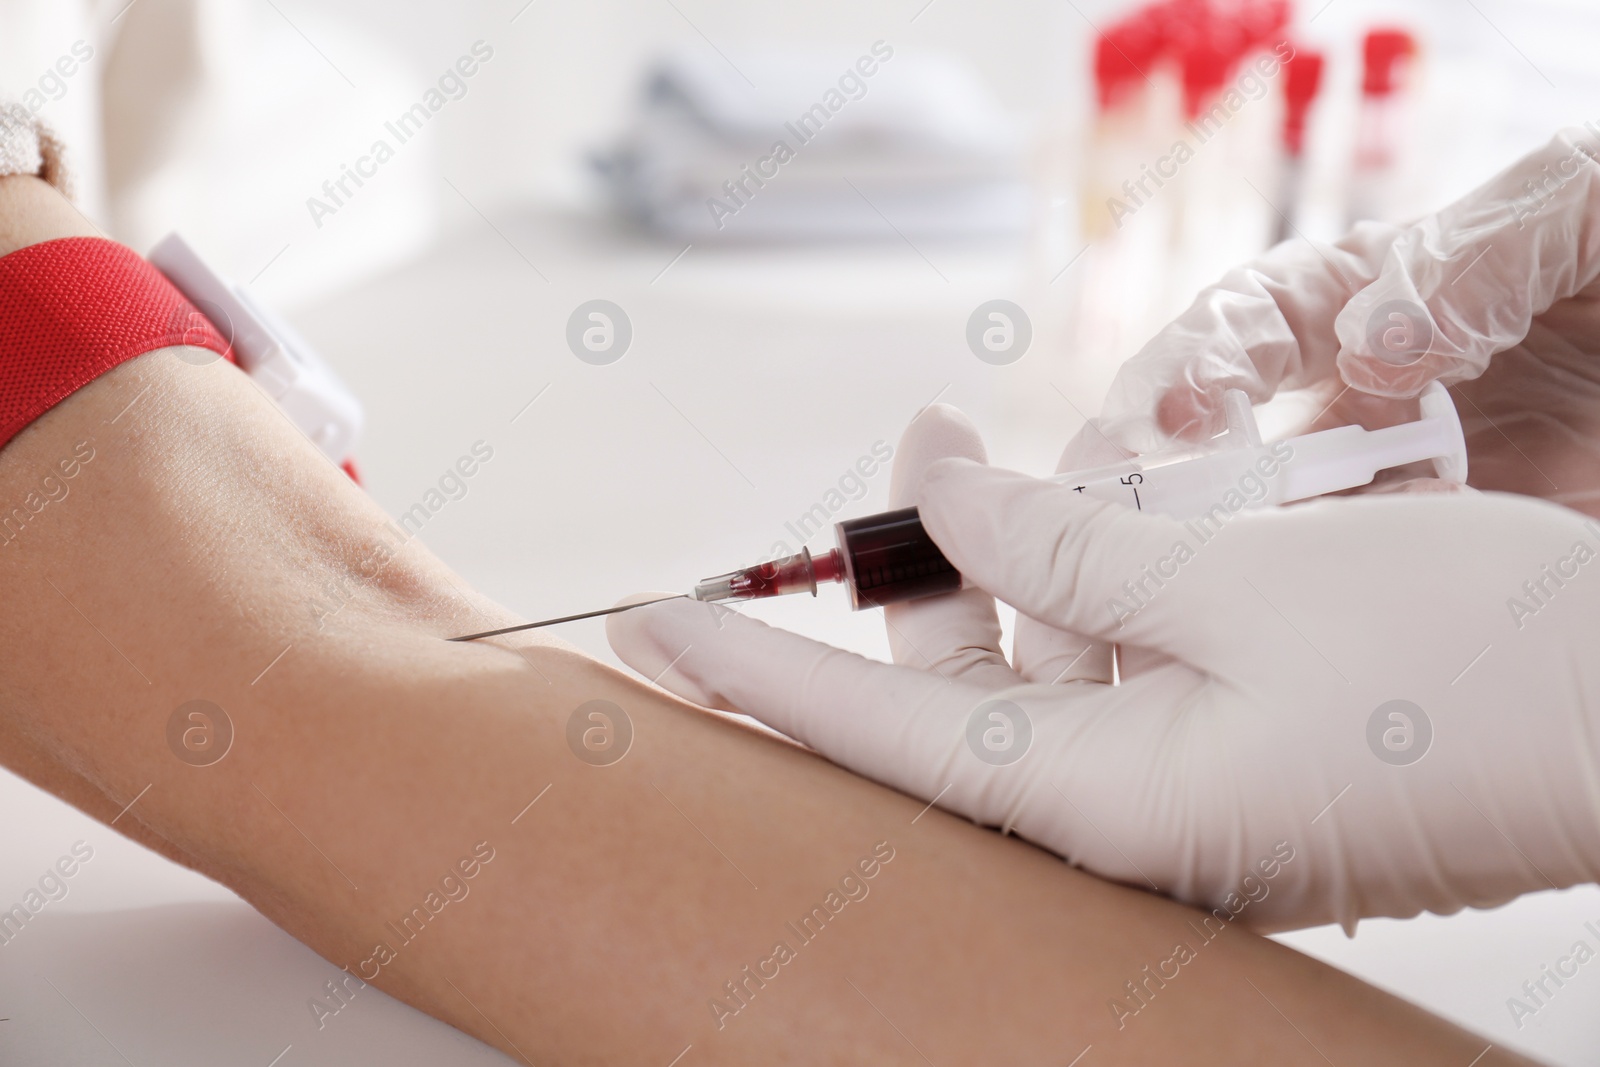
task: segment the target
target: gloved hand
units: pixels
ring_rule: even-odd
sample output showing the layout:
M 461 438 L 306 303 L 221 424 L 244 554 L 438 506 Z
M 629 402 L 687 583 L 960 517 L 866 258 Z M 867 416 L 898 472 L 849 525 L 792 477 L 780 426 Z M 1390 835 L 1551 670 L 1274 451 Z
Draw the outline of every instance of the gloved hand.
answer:
M 1287 390 L 1307 390 L 1303 432 L 1351 423 L 1376 428 L 1416 418 L 1414 397 L 1434 378 L 1451 385 L 1468 446 L 1471 485 L 1542 497 L 1600 517 L 1600 225 L 1600 141 L 1591 130 L 1569 130 L 1451 206 L 1406 228 L 1367 222 L 1331 246 L 1293 238 L 1223 277 L 1122 367 L 1098 417 L 1067 444 L 1057 471 L 1086 469 L 1208 437 L 1223 429 L 1222 394 L 1240 388 L 1257 404 Z M 1071 678 L 1111 680 L 1111 647 L 1019 617 L 1014 644 L 1018 663 Z M 1366 492 L 1447 488 L 1419 468 L 1384 472 Z M 1124 675 L 1161 661 L 1140 649 L 1124 649 Z
M 1571 129 L 1440 212 L 1404 228 L 1365 222 L 1332 246 L 1293 238 L 1229 273 L 1124 365 L 1114 382 L 1099 419 L 1070 442 L 1062 461 L 1067 469 L 1104 462 L 1118 447 L 1144 454 L 1177 440 L 1200 440 L 1222 430 L 1222 391 L 1238 387 L 1258 404 L 1284 390 L 1308 388 L 1320 394 L 1308 407 L 1313 412 L 1338 398 L 1314 428 L 1356 422 L 1372 427 L 1415 417 L 1391 399 L 1414 397 L 1434 378 L 1453 386 L 1467 436 L 1472 485 L 1540 496 L 1600 515 L 1600 209 L 1600 138 L 1587 129 Z
M 722 607 L 678 600 L 610 617 L 607 630 L 616 653 L 645 676 L 702 705 L 749 714 L 855 771 L 980 822 L 1015 833 L 1103 876 L 1161 891 L 1271 929 L 1498 904 L 1530 890 L 1594 881 L 1600 874 L 1600 659 L 1592 651 L 1600 620 L 1600 527 L 1549 503 L 1502 494 L 1364 496 L 1240 514 L 1207 541 L 1179 521 L 1081 497 L 1068 487 L 982 466 L 978 436 L 954 409 L 932 407 L 911 424 L 896 461 L 893 504 L 917 503 L 929 532 L 973 587 L 885 609 L 896 665 L 881 664 L 765 625 Z M 1007 664 L 990 592 L 1052 628 L 1156 649 L 1165 660 L 1116 685 L 1064 683 Z

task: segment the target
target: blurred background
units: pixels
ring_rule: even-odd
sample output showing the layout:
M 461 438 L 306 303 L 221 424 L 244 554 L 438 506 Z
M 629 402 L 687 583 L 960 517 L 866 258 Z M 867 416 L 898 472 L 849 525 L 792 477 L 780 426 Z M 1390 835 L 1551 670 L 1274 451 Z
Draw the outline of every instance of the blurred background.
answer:
M 983 427 L 995 462 L 1041 473 L 1098 405 L 1118 365 L 1225 269 L 1281 239 L 1334 239 L 1357 217 L 1401 221 L 1461 194 L 1564 126 L 1600 119 L 1600 8 L 1574 0 L 1174 0 L 1146 5 L 1108 0 L 812 0 L 460 0 L 451 4 L 368 0 L 0 0 L 0 97 L 23 102 L 68 141 L 81 209 L 112 236 L 144 252 L 172 230 L 293 325 L 362 399 L 367 420 L 354 454 L 367 489 L 396 517 L 424 505 L 418 535 L 474 584 L 531 618 L 588 610 L 640 589 L 684 589 L 701 577 L 800 547 L 823 522 L 884 507 L 888 477 L 851 475 L 934 398 L 962 406 Z M 499 1055 L 371 990 L 321 1027 L 306 1003 L 337 972 L 215 885 L 148 854 L 7 774 L 0 780 L 0 906 L 15 900 L 77 839 L 97 849 L 68 895 L 0 953 L 0 1063 L 192 1063 L 499 1062 Z M 1307 931 L 1282 939 L 1508 1045 L 1563 1065 L 1600 1064 L 1600 964 L 1583 968 L 1530 1016 L 1508 1003 L 1579 940 L 1600 947 L 1600 890 L 1533 895 L 1495 911 Z M 753 606 L 753 614 L 869 654 L 886 654 L 880 621 L 827 596 Z M 479 441 L 494 455 L 460 491 L 440 480 Z M 614 663 L 598 623 L 578 623 L 562 636 Z

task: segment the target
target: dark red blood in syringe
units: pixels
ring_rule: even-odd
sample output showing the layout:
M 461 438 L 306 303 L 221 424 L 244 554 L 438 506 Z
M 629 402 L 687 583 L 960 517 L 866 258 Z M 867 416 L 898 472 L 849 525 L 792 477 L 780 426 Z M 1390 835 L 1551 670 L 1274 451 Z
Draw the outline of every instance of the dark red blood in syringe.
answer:
M 728 584 L 736 596 L 743 598 L 758 598 L 778 595 L 780 589 L 778 580 L 783 569 L 777 561 L 769 561 L 744 570 Z
M 703 601 L 759 599 L 795 593 L 817 593 L 819 583 L 845 583 L 849 588 L 852 607 L 858 609 L 954 591 L 962 586 L 961 576 L 924 529 L 916 508 L 910 507 L 837 523 L 836 530 L 839 547 L 816 557 L 804 548 L 797 554 L 702 580 L 696 585 L 694 597 Z
M 812 557 L 812 572 L 817 584 L 828 582 L 838 583 L 844 581 L 844 568 L 841 554 L 838 549 L 832 549 L 827 554 Z
M 814 592 L 818 584 L 842 580 L 842 563 L 838 550 L 832 550 L 825 555 L 813 557 L 805 553 L 759 564 L 744 570 L 728 581 L 729 587 L 734 597 L 745 599 L 764 598 L 805 591 Z

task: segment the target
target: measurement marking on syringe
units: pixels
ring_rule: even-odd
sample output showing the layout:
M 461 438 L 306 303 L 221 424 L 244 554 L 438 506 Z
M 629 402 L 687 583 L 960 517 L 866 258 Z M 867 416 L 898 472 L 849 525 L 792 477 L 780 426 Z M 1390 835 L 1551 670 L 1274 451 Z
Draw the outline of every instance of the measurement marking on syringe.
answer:
M 1121 479 L 1122 484 L 1129 486 L 1132 491 L 1135 498 L 1136 510 L 1142 511 L 1142 502 L 1140 501 L 1137 484 L 1142 483 L 1143 478 L 1141 473 L 1136 472 L 1126 477 Z

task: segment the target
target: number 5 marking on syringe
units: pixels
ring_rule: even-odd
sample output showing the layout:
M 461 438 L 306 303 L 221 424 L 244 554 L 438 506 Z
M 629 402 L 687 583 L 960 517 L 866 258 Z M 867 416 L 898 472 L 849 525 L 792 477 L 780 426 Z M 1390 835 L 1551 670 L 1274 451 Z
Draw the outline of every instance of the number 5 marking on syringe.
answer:
M 1134 496 L 1137 510 L 1142 510 L 1142 505 L 1136 485 L 1142 482 L 1142 474 L 1138 473 L 1133 473 L 1127 477 L 1120 479 L 1121 483 L 1131 487 Z

